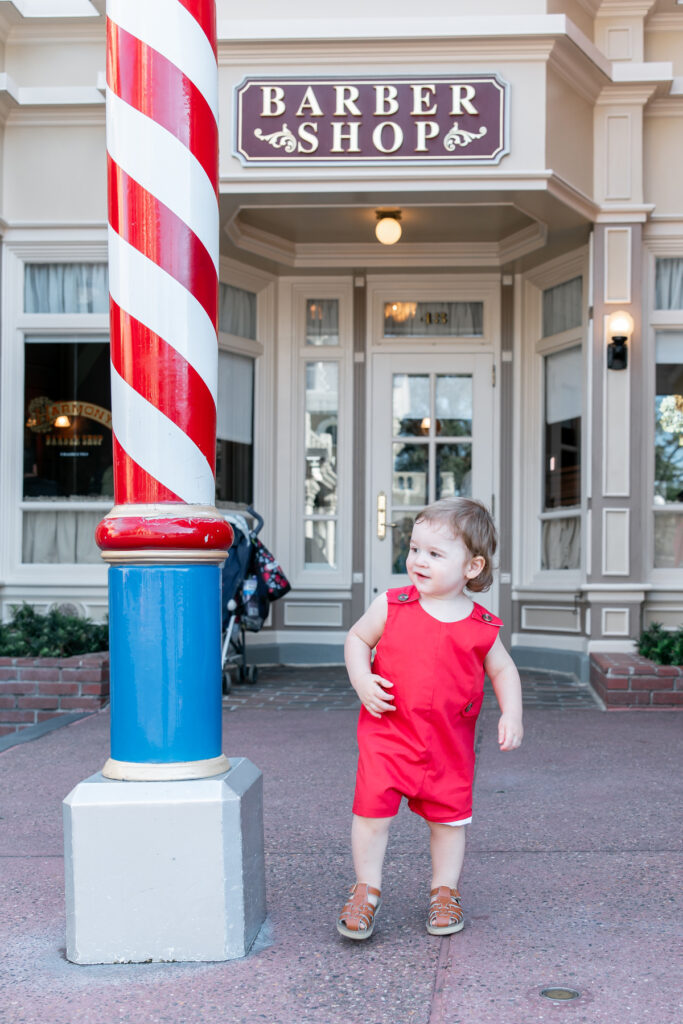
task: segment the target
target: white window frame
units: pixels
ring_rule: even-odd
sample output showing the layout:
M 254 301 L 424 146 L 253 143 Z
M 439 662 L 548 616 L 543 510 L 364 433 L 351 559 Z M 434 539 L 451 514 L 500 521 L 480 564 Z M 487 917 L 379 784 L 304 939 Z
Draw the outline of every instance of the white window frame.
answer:
M 683 568 L 655 568 L 654 563 L 654 527 L 655 511 L 669 510 L 683 515 L 683 502 L 658 507 L 653 502 L 655 463 L 655 436 L 653 410 L 656 381 L 656 334 L 668 330 L 683 331 L 683 310 L 658 310 L 654 309 L 655 295 L 656 258 L 683 258 L 683 234 L 646 238 L 646 271 L 644 276 L 646 284 L 643 307 L 649 310 L 649 327 L 644 330 L 644 341 L 651 356 L 643 361 L 644 406 L 647 410 L 643 432 L 643 456 L 647 482 L 644 504 L 648 558 L 647 569 L 649 580 L 656 590 L 666 590 L 683 591 Z
M 253 433 L 253 507 L 264 519 L 262 538 L 268 547 L 272 542 L 273 490 L 272 485 L 274 461 L 273 445 L 267 442 L 273 435 L 273 403 L 270 399 L 274 389 L 275 343 L 275 278 L 266 272 L 242 265 L 234 260 L 222 257 L 219 266 L 219 282 L 256 293 L 256 339 L 248 339 L 221 331 L 217 334 L 219 351 L 248 356 L 254 360 Z M 246 506 L 232 503 L 220 503 L 223 509 L 244 510 Z
M 351 277 L 305 277 L 280 279 L 280 333 L 278 339 L 278 411 L 277 432 L 278 556 L 285 566 L 293 588 L 309 591 L 349 589 L 351 585 L 352 556 L 353 392 L 353 286 Z M 337 566 L 333 568 L 312 568 L 305 565 L 304 525 L 305 437 L 305 365 L 310 362 L 335 362 L 339 374 L 337 454 L 338 502 L 337 506 L 338 540 Z M 305 344 L 306 300 L 312 298 L 338 299 L 339 303 L 339 344 L 335 346 L 314 346 Z
M 587 496 L 589 492 L 588 436 L 589 366 L 588 327 L 588 247 L 549 262 L 522 279 L 522 322 L 524 326 L 523 349 L 515 385 L 515 408 L 519 409 L 519 435 L 515 450 L 519 472 L 516 476 L 515 523 L 524 542 L 513 551 L 513 579 L 516 590 L 576 592 L 585 576 L 589 539 L 587 533 Z M 581 459 L 581 502 L 579 506 L 547 512 L 543 510 L 545 395 L 544 360 L 545 356 L 577 346 L 582 350 L 583 380 Z M 575 517 L 581 520 L 581 563 L 578 569 L 553 570 L 541 568 L 542 526 L 544 521 Z M 546 338 L 542 338 L 542 303 L 544 290 L 575 278 L 582 277 L 582 321 L 579 326 Z
M 3 338 L 0 401 L 0 427 L 4 455 L 0 472 L 3 529 L 0 533 L 0 564 L 4 583 L 57 588 L 64 585 L 65 571 L 68 571 L 69 585 L 75 587 L 106 586 L 106 564 L 77 563 L 22 563 L 23 512 L 66 508 L 70 511 L 101 510 L 103 518 L 112 506 L 112 500 L 59 503 L 24 502 L 23 497 L 23 430 L 25 367 L 25 339 L 27 335 L 73 338 L 100 334 L 109 341 L 109 314 L 24 314 L 24 269 L 26 263 L 107 263 L 107 232 L 99 229 L 91 232 L 54 232 L 51 238 L 40 237 L 28 230 L 9 233 L 3 248 L 2 285 L 3 304 L 1 329 Z

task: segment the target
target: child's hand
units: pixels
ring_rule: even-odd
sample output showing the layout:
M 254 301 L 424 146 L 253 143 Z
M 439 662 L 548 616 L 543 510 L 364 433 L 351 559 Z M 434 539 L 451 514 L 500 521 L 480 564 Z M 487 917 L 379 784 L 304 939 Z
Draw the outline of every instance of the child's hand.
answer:
M 396 710 L 393 704 L 394 695 L 386 690 L 393 687 L 393 683 L 374 673 L 369 673 L 351 682 L 367 712 L 374 717 L 380 718 L 384 712 Z
M 522 742 L 523 734 L 523 728 L 521 718 L 510 714 L 502 714 L 499 720 L 498 729 L 498 740 L 501 751 L 509 751 L 518 748 Z

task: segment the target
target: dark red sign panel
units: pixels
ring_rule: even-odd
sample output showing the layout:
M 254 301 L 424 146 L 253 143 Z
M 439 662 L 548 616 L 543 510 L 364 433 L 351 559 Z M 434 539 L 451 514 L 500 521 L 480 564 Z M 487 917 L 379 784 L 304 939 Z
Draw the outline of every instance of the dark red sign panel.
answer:
M 508 151 L 508 86 L 495 73 L 417 78 L 246 78 L 236 91 L 236 129 L 235 152 L 243 163 L 302 163 L 435 162 L 457 164 L 496 164 Z

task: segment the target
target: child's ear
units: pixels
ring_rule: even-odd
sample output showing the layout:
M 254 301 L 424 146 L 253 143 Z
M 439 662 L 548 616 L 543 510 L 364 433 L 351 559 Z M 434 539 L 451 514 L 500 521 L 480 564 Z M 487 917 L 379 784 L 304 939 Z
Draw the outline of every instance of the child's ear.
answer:
M 486 565 L 486 559 L 482 556 L 473 556 L 466 571 L 466 577 L 472 580 L 476 578 L 484 569 Z

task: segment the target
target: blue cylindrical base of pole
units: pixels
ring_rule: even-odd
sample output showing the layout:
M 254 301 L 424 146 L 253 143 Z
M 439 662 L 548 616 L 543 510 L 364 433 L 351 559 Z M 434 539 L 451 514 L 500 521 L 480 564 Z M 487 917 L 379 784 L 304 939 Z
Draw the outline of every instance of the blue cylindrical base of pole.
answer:
M 166 778 L 211 775 L 227 770 L 228 762 L 222 755 L 222 731 L 220 567 L 214 565 L 126 565 L 109 567 L 109 588 L 111 692 L 111 757 L 103 773 L 116 778 Z M 174 771 L 173 765 L 202 763 L 205 767 L 198 771 Z M 140 765 L 141 771 L 127 774 L 120 765 Z

